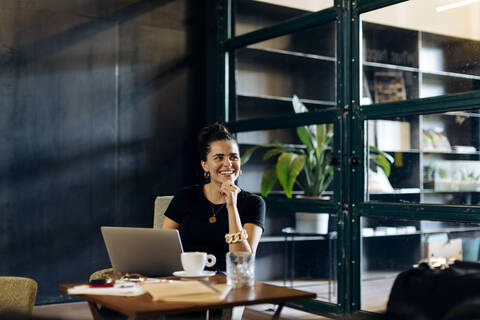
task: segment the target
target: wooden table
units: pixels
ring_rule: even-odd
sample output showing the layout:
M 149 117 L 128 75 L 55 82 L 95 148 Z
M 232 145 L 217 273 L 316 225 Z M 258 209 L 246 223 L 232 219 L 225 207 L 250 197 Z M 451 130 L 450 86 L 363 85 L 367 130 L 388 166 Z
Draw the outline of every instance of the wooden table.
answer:
M 101 315 L 97 311 L 96 304 L 100 304 L 105 307 L 120 313 L 126 316 L 138 318 L 170 314 L 200 311 L 212 309 L 219 309 L 258 304 L 270 303 L 280 305 L 273 316 L 274 320 L 279 318 L 281 310 L 286 302 L 314 299 L 317 294 L 285 287 L 276 286 L 256 281 L 253 287 L 245 287 L 232 289 L 223 301 L 214 303 L 208 303 L 200 304 L 196 303 L 166 302 L 159 301 L 153 302 L 151 296 L 147 294 L 132 297 L 99 295 L 78 295 L 88 302 L 93 315 L 95 319 L 102 319 Z M 226 277 L 222 275 L 217 275 L 210 278 L 209 282 L 216 283 L 226 283 Z M 59 289 L 65 293 L 69 288 L 79 284 L 62 284 Z

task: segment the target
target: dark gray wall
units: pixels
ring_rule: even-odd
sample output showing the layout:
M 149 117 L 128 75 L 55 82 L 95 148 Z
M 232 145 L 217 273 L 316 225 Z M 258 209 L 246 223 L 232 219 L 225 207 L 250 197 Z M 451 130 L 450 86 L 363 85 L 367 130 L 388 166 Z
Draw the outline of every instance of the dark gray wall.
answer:
M 154 196 L 169 194 L 195 180 L 197 165 L 194 151 L 196 131 L 204 124 L 203 16 L 202 1 L 190 0 L 162 1 L 118 0 L 1 0 L 0 12 L 0 275 L 26 276 L 35 279 L 39 285 L 37 304 L 52 303 L 70 299 L 58 291 L 58 283 L 86 281 L 91 272 L 110 265 L 99 230 L 100 225 L 152 226 Z

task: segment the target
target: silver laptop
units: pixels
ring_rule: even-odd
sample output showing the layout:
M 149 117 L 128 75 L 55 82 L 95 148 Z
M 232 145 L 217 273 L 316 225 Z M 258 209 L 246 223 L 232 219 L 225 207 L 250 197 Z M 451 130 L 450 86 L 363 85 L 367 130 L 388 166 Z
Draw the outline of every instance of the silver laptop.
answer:
M 147 276 L 170 276 L 174 271 L 183 270 L 181 263 L 180 256 L 183 251 L 179 234 L 177 230 L 161 230 L 149 228 L 117 227 L 112 227 L 102 226 L 101 230 L 113 269 L 123 273 L 138 273 Z

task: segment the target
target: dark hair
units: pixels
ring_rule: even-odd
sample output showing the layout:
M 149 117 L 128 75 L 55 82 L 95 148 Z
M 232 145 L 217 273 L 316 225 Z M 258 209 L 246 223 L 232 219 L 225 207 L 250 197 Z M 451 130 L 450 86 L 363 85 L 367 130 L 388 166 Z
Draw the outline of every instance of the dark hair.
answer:
M 215 141 L 227 140 L 228 141 L 236 141 L 232 134 L 228 130 L 225 126 L 217 122 L 204 128 L 200 130 L 198 138 L 198 143 L 200 159 L 206 162 L 208 152 L 210 151 L 210 144 Z

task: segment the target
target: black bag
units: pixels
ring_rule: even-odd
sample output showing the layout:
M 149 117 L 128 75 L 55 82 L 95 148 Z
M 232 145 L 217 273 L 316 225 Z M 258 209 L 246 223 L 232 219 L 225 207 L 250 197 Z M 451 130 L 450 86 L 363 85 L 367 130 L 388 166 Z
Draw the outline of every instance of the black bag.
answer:
M 465 320 L 480 319 L 480 263 L 456 261 L 453 265 L 445 269 L 431 269 L 425 262 L 416 268 L 402 272 L 396 278 L 391 291 L 386 311 L 387 319 L 392 320 Z

